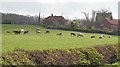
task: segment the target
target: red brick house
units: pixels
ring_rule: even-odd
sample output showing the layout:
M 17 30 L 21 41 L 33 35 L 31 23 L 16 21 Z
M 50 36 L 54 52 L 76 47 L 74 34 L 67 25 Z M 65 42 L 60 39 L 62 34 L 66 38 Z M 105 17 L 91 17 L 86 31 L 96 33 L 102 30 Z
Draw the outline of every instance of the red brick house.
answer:
M 113 19 L 112 16 L 109 18 L 105 18 L 105 19 L 101 24 L 102 27 L 104 28 L 108 28 L 114 30 L 118 30 L 118 20 L 117 19 Z
M 43 20 L 43 23 L 46 25 L 59 26 L 64 25 L 68 22 L 67 21 L 63 16 L 53 16 L 53 14 L 50 15 L 52 16 L 49 16 Z

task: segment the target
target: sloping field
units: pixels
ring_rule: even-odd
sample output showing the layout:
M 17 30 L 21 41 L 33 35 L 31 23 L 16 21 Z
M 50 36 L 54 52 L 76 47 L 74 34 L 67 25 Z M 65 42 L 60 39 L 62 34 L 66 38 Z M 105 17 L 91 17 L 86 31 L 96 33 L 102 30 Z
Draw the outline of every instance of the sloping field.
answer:
M 48 30 L 43 27 L 34 25 L 17 25 L 3 24 L 2 27 L 2 49 L 3 53 L 5 51 L 11 51 L 15 49 L 16 48 L 22 48 L 30 50 L 31 49 L 49 49 L 58 48 L 62 49 L 71 48 L 87 47 L 95 45 L 101 45 L 110 44 L 114 44 L 118 43 L 118 36 L 113 36 L 112 34 L 112 38 L 108 38 L 108 35 L 104 34 L 97 34 L 87 33 L 83 33 L 84 37 L 79 37 L 71 36 L 70 33 L 74 31 L 67 31 L 59 30 L 55 30 L 51 29 L 49 34 L 46 34 L 45 31 Z M 13 33 L 13 29 L 22 29 L 20 28 L 25 29 L 29 31 L 29 33 L 24 35 L 25 34 L 15 35 L 17 34 Z M 36 28 L 40 28 L 41 30 L 41 34 L 36 34 L 35 32 Z M 105 35 L 105 38 L 101 39 L 97 38 L 101 35 Z M 61 32 L 62 34 L 62 36 L 56 35 L 58 33 Z M 92 39 L 90 37 L 93 35 L 97 37 Z M 10 33 L 5 32 L 7 31 L 10 31 Z

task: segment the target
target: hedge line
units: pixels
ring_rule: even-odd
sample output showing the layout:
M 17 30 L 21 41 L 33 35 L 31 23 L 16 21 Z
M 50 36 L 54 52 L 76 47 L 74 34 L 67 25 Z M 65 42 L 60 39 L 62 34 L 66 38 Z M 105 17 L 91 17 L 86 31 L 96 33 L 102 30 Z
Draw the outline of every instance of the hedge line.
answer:
M 103 34 L 116 35 L 120 35 L 120 31 L 112 32 L 108 32 L 100 30 L 96 30 L 86 29 L 73 29 L 60 27 L 59 28 L 47 27 L 45 28 L 50 29 L 57 29 L 62 30 L 75 31 L 79 32 L 92 33 L 98 33 Z
M 115 62 L 120 61 L 120 50 L 117 49 L 120 47 L 120 45 L 115 44 L 117 45 L 111 45 L 97 46 L 86 48 L 81 48 L 65 49 L 57 49 L 41 50 L 31 50 L 19 49 L 15 49 L 15 51 L 13 52 L 7 52 L 2 54 L 2 64 L 3 66 L 8 65 L 13 65 L 11 66 L 20 65 L 39 65 L 37 66 L 42 65 L 98 65 L 96 66 L 100 65 L 111 64 Z

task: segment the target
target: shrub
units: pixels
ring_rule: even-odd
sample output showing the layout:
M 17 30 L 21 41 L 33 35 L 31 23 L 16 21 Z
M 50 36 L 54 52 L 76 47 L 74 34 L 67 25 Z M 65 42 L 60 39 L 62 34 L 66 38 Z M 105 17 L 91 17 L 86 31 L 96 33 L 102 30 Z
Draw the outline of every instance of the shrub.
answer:
M 5 65 L 13 66 L 24 65 L 34 65 L 34 63 L 30 60 L 28 58 L 27 54 L 23 52 L 6 52 L 8 53 L 3 53 L 2 56 L 2 63 L 3 67 Z
M 102 63 L 110 63 L 110 64 L 116 61 L 117 61 L 117 53 L 115 49 L 117 48 L 113 48 L 113 45 L 107 45 L 103 46 L 98 46 L 94 48 L 105 57 L 103 58 Z
M 74 65 L 72 64 L 77 65 L 91 65 L 89 64 L 94 65 L 92 64 L 96 65 L 101 63 L 100 62 L 103 58 L 103 56 L 97 52 L 94 48 L 85 49 L 77 48 L 79 49 L 73 48 L 75 49 L 62 50 L 58 49 L 50 50 L 37 51 L 33 51 L 29 52 L 29 57 L 30 55 L 29 59 L 30 59 L 36 63 L 38 65 L 45 65 L 43 64 L 48 65 Z
M 118 56 L 117 57 L 119 62 L 120 60 L 120 43 L 117 45 L 115 46 L 119 48 L 117 48 L 118 52 Z
M 90 62 L 91 65 L 96 65 L 101 64 L 101 60 L 103 60 L 103 55 L 99 53 L 96 49 L 91 47 L 92 48 L 87 48 L 82 51 L 81 52 L 85 54 L 85 56 L 86 60 Z

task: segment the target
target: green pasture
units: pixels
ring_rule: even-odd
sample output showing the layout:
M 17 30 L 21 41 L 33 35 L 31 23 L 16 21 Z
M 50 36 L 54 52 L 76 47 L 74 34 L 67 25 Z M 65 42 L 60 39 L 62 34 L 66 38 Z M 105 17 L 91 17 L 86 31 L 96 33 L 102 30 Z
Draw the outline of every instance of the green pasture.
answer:
M 114 44 L 117 44 L 118 42 L 118 36 L 113 36 L 112 34 L 112 38 L 108 38 L 108 35 L 104 34 L 99 34 L 87 33 L 83 33 L 85 37 L 78 37 L 72 36 L 71 37 L 70 32 L 74 32 L 73 31 L 57 30 L 54 29 L 50 30 L 50 34 L 46 34 L 45 31 L 48 30 L 43 27 L 35 25 L 23 25 L 3 24 L 2 27 L 2 49 L 3 53 L 5 51 L 11 51 L 15 49 L 16 48 L 22 48 L 30 50 L 35 49 L 40 49 L 38 50 L 45 49 L 50 49 L 57 48 L 61 49 L 72 48 L 87 47 L 93 46 L 96 45 Z M 29 31 L 29 33 L 25 35 L 23 34 L 17 35 L 13 33 L 13 29 L 19 29 L 21 28 L 25 29 Z M 38 29 L 38 26 L 41 30 L 41 34 L 36 34 L 35 31 L 37 27 Z M 102 39 L 97 38 L 101 35 L 105 35 L 106 37 Z M 91 35 L 95 35 L 97 37 L 93 39 L 90 38 Z M 60 31 L 62 34 L 62 36 L 58 36 L 55 34 L 59 33 Z M 10 31 L 10 33 L 6 33 L 6 31 Z

